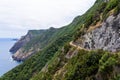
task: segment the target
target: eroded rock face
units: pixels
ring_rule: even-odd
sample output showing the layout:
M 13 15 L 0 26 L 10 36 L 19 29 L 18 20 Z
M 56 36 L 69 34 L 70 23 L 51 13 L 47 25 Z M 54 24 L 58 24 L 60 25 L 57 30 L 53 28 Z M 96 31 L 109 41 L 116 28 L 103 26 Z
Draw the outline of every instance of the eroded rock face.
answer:
M 107 50 L 113 52 L 115 52 L 120 51 L 120 13 L 119 15 L 115 17 L 113 16 L 109 16 L 105 22 L 103 22 L 101 27 L 97 28 L 94 30 L 88 33 L 83 36 L 83 42 L 81 43 L 84 43 L 79 46 L 86 48 L 87 49 L 93 50 L 91 49 L 100 49 Z
M 14 44 L 14 45 L 10 50 L 10 52 L 14 53 L 18 51 L 16 50 L 18 50 L 29 42 L 33 36 L 30 31 L 29 31 L 27 35 L 22 37 L 21 38 L 21 39 Z
M 31 48 L 29 51 L 24 51 L 23 47 L 22 49 L 21 47 L 16 53 L 12 55 L 12 58 L 17 61 L 23 61 L 27 58 L 31 56 L 31 55 L 35 53 Z
M 27 34 L 25 36 L 21 37 L 21 39 L 15 43 L 13 47 L 10 49 L 10 52 L 14 53 L 12 56 L 13 59 L 17 61 L 23 61 L 29 57 L 37 51 L 39 51 L 39 49 L 36 49 L 37 44 L 33 46 L 36 48 L 34 49 L 33 47 L 29 47 L 31 48 L 27 50 L 23 48 L 25 47 L 24 46 L 26 45 L 33 39 L 41 33 L 45 31 L 43 30 L 38 31 L 40 30 L 37 31 L 36 30 L 34 34 L 34 30 L 29 30 Z
M 23 37 L 18 41 L 16 43 L 10 50 L 10 52 L 14 53 L 12 56 L 14 60 L 19 61 L 23 61 L 27 59 L 27 58 L 41 50 L 43 47 L 44 49 L 44 47 L 48 42 L 49 44 L 49 40 L 53 38 L 50 37 L 55 33 L 57 29 L 56 29 L 52 27 L 50 29 L 42 30 L 29 30 L 27 34 L 28 35 L 26 35 Z

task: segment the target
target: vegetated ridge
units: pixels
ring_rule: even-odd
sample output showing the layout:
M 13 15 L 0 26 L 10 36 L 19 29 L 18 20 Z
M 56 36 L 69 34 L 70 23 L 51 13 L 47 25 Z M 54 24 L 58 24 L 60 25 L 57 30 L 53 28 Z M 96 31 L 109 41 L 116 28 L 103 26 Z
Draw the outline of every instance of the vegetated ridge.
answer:
M 29 58 L 25 60 L 22 64 L 13 69 L 4 75 L 0 78 L 2 80 L 119 80 L 120 78 L 120 55 L 119 51 L 120 47 L 119 39 L 120 19 L 120 1 L 118 0 L 97 0 L 93 6 L 86 13 L 81 16 L 76 17 L 71 24 L 68 25 L 58 29 L 53 33 L 52 37 L 50 36 L 47 44 L 42 48 L 39 49 L 42 49 L 35 54 L 34 54 Z M 42 44 L 41 42 L 37 41 L 37 44 Z

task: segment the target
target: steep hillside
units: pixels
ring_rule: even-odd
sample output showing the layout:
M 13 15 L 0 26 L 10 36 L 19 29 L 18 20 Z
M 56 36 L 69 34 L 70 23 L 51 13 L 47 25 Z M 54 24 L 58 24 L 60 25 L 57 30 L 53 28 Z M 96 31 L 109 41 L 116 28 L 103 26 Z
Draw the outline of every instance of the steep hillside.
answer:
M 26 35 L 23 37 L 17 42 L 16 43 L 10 50 L 10 51 L 14 53 L 13 56 L 14 59 L 18 61 L 21 61 L 22 59 L 22 61 L 26 59 L 32 55 L 32 54 L 36 53 L 44 48 L 47 44 L 51 42 L 50 40 L 51 38 L 57 30 L 57 29 L 51 27 L 50 29 L 44 30 L 32 30 L 28 31 L 27 35 Z
M 99 14 L 97 14 L 97 19 L 98 17 L 100 18 L 96 21 L 93 21 L 86 30 L 84 25 L 81 27 L 84 27 L 80 30 L 78 31 L 78 36 L 77 34 L 76 40 L 74 40 L 74 43 L 77 45 L 90 50 L 100 49 L 107 50 L 112 52 L 116 52 L 120 51 L 120 43 L 119 45 L 120 38 L 119 40 L 120 32 L 120 12 L 119 14 L 120 10 L 120 4 L 119 0 L 111 0 L 107 2 L 108 3 L 104 2 L 102 3 L 102 7 L 103 5 L 106 7 L 102 8 L 102 12 L 98 10 L 98 11 L 94 12 L 97 13 L 99 12 Z M 81 34 L 79 34 L 79 33 L 83 33 Z
M 113 52 L 117 52 L 120 51 L 120 14 L 116 15 L 118 16 L 114 16 L 112 15 L 107 18 L 106 21 L 103 22 L 99 24 L 97 28 L 89 32 L 88 32 L 77 40 L 76 39 L 75 44 L 84 48 L 91 50 L 101 49 L 106 50 Z M 91 27 L 94 28 L 94 26 Z
M 39 35 L 41 35 L 46 31 L 42 30 L 39 31 L 35 30 L 32 30 L 28 31 L 28 33 L 24 36 L 22 36 L 20 40 L 16 42 L 12 48 L 11 47 L 10 52 L 14 53 L 18 50 L 25 45 L 30 41 L 32 41 L 30 40 L 38 36 Z
M 76 31 L 83 21 L 79 20 L 82 18 L 79 16 L 75 18 L 72 23 L 68 25 L 58 29 L 58 32 L 57 30 L 51 38 L 50 36 L 50 41 L 51 41 L 53 42 L 49 42 L 42 50 L 38 52 L 30 58 L 26 60 L 20 65 L 10 71 L 3 76 L 2 77 L 1 79 L 6 80 L 28 80 L 33 76 L 41 71 L 41 70 L 50 59 L 51 61 L 51 59 L 58 50 L 59 52 L 59 48 L 60 50 L 64 44 L 72 40 L 73 39 L 72 35 L 73 37 L 73 33 L 74 35 Z
M 85 22 L 77 32 L 75 35 L 75 40 L 66 45 L 53 57 L 51 61 L 49 61 L 43 69 L 35 76 L 30 80 L 119 80 L 120 78 L 120 62 L 119 64 L 120 57 L 119 51 L 120 53 L 120 46 L 119 42 L 120 32 L 119 28 L 120 26 L 120 2 L 117 0 L 108 0 L 110 1 L 101 2 L 101 3 L 97 9 L 98 11 L 94 11 L 95 9 L 90 13 L 97 13 L 99 12 L 99 14 L 97 14 L 96 19 L 93 17 L 96 15 L 91 16 L 89 25 L 86 26 L 87 23 Z M 100 19 L 96 20 L 98 17 Z M 89 13 L 89 12 L 90 11 L 86 12 Z M 101 50 L 96 50 L 99 49 Z M 105 50 L 107 51 L 102 51 Z
M 89 51 L 78 49 L 72 46 L 68 46 L 68 51 L 66 51 L 66 45 L 63 49 L 56 54 L 52 59 L 52 60 L 48 62 L 44 68 L 35 76 L 30 80 L 80 80 L 78 79 L 83 80 L 119 80 L 120 70 L 120 62 L 119 64 L 120 58 L 120 53 L 112 54 L 106 51 L 99 50 L 93 51 Z
M 119 33 L 120 21 L 119 23 L 120 16 L 119 18 L 120 12 L 120 1 L 118 0 L 97 0 L 95 3 L 84 15 L 76 17 L 71 24 L 68 25 L 58 29 L 53 32 L 52 36 L 48 37 L 48 43 L 45 43 L 46 45 L 39 51 L 30 58 L 26 60 L 20 65 L 10 71 L 1 77 L 0 80 L 119 80 L 120 78 L 120 67 L 119 40 Z M 45 42 L 38 41 L 40 40 L 44 40 L 46 38 L 41 38 L 37 37 L 33 40 L 37 41 L 36 44 L 41 44 Z M 26 46 L 28 45 L 28 51 L 32 46 L 36 45 L 29 46 L 30 41 L 35 42 L 31 40 L 26 44 Z M 109 51 L 97 50 L 95 49 L 102 49 L 107 50 Z M 20 47 L 22 48 L 26 50 L 27 50 L 25 47 Z M 96 50 L 92 51 L 90 51 L 94 49 Z M 40 38 L 38 40 L 36 38 Z M 49 35 L 48 33 L 46 36 Z M 38 46 L 35 47 L 38 48 Z M 113 52 L 108 52 L 111 51 Z
M 23 61 L 25 60 L 35 53 L 39 52 L 40 51 L 50 44 L 54 42 L 61 37 L 69 36 L 70 37 L 71 35 L 71 39 L 73 38 L 72 35 L 75 34 L 76 31 L 79 27 L 83 21 L 81 21 L 82 16 L 81 18 L 81 16 L 77 16 L 73 21 L 73 22 L 68 25 L 61 28 L 56 29 L 56 28 L 51 27 L 50 29 L 44 30 L 32 30 L 28 31 L 27 35 L 24 36 L 17 42 L 16 43 L 10 50 L 10 52 L 14 53 L 12 57 L 14 58 L 12 59 L 19 61 Z

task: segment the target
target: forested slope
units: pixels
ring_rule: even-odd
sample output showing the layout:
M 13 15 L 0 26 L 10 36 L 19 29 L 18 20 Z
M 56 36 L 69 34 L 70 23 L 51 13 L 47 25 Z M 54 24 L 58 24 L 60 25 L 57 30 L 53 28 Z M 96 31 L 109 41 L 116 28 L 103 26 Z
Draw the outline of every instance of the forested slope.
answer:
M 28 59 L 26 60 L 20 65 L 10 71 L 4 75 L 0 78 L 2 80 L 49 80 L 97 80 L 108 80 L 110 79 L 117 80 L 119 79 L 120 67 L 119 68 L 120 62 L 119 64 L 120 58 L 119 51 L 113 54 L 113 53 L 107 51 L 99 50 L 81 50 L 75 47 L 70 45 L 70 41 L 72 41 L 76 44 L 74 45 L 81 46 L 77 44 L 79 43 L 80 45 L 81 41 L 81 37 L 93 30 L 100 27 L 100 25 L 96 27 L 96 24 L 105 22 L 108 17 L 112 15 L 115 17 L 119 15 L 120 11 L 120 1 L 118 0 L 108 0 L 110 1 L 104 0 L 97 0 L 93 6 L 87 12 L 81 16 L 76 17 L 71 24 L 68 25 L 58 29 L 57 30 L 49 39 L 50 42 L 40 51 L 35 54 Z M 37 41 L 38 43 L 42 44 L 41 42 Z M 120 27 L 120 25 L 116 26 L 119 27 Z M 91 27 L 91 26 L 95 26 L 95 27 Z

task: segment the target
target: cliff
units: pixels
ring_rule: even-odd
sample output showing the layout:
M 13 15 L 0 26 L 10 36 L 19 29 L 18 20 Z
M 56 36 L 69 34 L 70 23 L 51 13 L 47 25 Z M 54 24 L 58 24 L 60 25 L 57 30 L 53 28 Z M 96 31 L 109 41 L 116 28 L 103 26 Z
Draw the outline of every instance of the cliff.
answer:
M 76 32 L 75 36 L 74 34 L 75 39 L 67 44 L 68 45 L 65 44 L 63 48 L 59 51 L 53 57 L 42 69 L 39 73 L 32 78 L 32 80 L 41 80 L 45 79 L 56 80 L 119 80 L 120 78 L 120 68 L 119 64 L 120 50 L 120 8 L 118 0 L 104 0 L 106 1 L 101 3 L 102 7 L 103 8 L 97 7 L 97 10 L 93 13 L 96 15 L 89 15 L 80 27 Z M 116 14 L 116 7 L 118 8 Z
M 10 71 L 0 78 L 2 80 L 119 80 L 120 78 L 120 52 L 119 54 L 120 48 L 119 40 L 120 14 L 120 4 L 119 0 L 97 0 L 93 6 L 84 14 L 75 18 L 72 23 L 61 28 L 56 29 L 52 28 L 45 30 L 45 32 L 41 35 L 29 41 L 26 45 L 22 47 L 15 53 L 13 57 L 19 60 L 20 59 L 24 60 L 26 56 L 30 56 L 30 58 L 28 58 L 20 65 Z M 32 51 L 36 51 L 36 49 L 41 49 L 37 53 L 33 55 Z
M 112 15 L 107 18 L 106 21 L 105 21 L 100 24 L 99 24 L 98 28 L 95 29 L 89 32 L 88 32 L 84 35 L 78 40 L 77 39 L 76 44 L 82 47 L 90 50 L 94 50 L 101 49 L 106 50 L 112 52 L 119 52 L 120 50 L 120 14 L 116 15 L 118 16 L 114 16 Z M 81 42 L 79 41 L 81 38 Z
M 30 56 L 34 53 L 35 53 L 35 48 L 33 52 L 32 49 L 33 48 L 28 49 L 30 50 L 24 50 L 28 48 L 26 45 L 29 45 L 27 44 L 32 43 L 30 42 L 34 40 L 33 39 L 41 35 L 46 31 L 44 30 L 29 30 L 27 34 L 24 36 L 20 38 L 21 39 L 17 41 L 10 50 L 10 52 L 14 53 L 13 54 L 12 57 L 13 59 L 18 61 L 22 61 L 29 57 Z M 39 50 L 39 48 L 36 49 Z M 30 48 L 31 46 L 32 46 L 31 44 Z
M 43 30 L 29 30 L 27 34 L 26 35 L 21 37 L 13 46 L 10 50 L 10 52 L 14 53 L 18 51 L 16 50 L 18 50 L 22 47 L 24 46 L 31 40 L 39 35 L 40 35 L 45 31 Z
M 42 69 L 39 73 L 32 78 L 32 80 L 41 80 L 45 79 L 56 80 L 98 80 L 118 80 L 120 79 L 119 74 L 120 76 L 120 71 L 119 60 L 120 54 L 119 56 L 120 48 L 120 12 L 119 10 L 120 8 L 118 0 L 104 0 L 106 1 L 101 3 L 102 7 L 103 8 L 97 7 L 97 8 L 94 13 L 96 15 L 89 15 L 80 27 L 76 32 L 75 36 L 74 34 L 75 39 L 68 44 L 66 45 L 59 51 L 54 56 Z M 117 9 L 117 14 L 116 11 L 116 7 L 118 8 L 119 5 L 119 9 Z M 106 15 L 107 13 L 107 17 Z
M 51 27 L 50 29 L 44 30 L 32 30 L 28 31 L 28 33 L 15 43 L 15 44 L 10 50 L 10 52 L 14 53 L 12 57 L 14 60 L 19 61 L 23 61 L 30 57 L 32 54 L 36 53 L 42 49 L 43 47 L 44 49 L 44 46 L 48 43 L 50 38 L 54 33 L 57 29 Z

